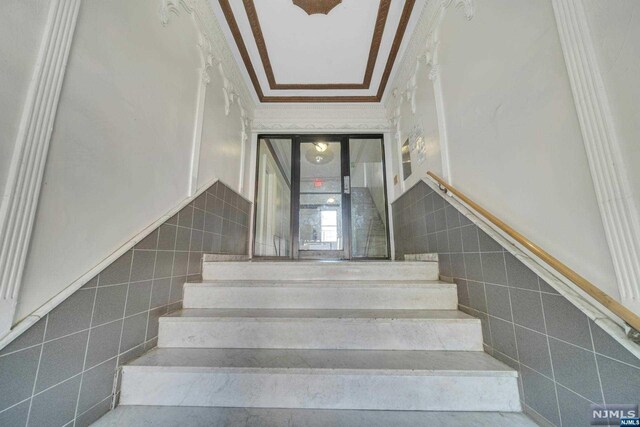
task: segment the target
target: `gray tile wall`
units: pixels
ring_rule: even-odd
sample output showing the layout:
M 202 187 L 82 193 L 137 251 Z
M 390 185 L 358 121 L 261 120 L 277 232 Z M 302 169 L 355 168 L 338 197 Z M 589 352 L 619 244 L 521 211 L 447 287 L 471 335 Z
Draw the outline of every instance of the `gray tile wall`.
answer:
M 586 426 L 590 424 L 590 403 L 640 403 L 640 360 L 625 349 L 544 281 L 463 216 L 441 196 L 421 181 L 393 204 L 393 215 L 397 258 L 401 259 L 404 254 L 432 252 L 439 254 L 441 275 L 452 278 L 458 286 L 459 308 L 482 320 L 484 341 L 486 351 L 519 371 L 521 399 L 528 410 L 558 426 Z
M 249 217 L 251 204 L 222 183 L 217 183 L 118 259 L 0 352 L 0 426 L 87 426 L 110 409 L 114 393 L 114 376 L 118 367 L 157 345 L 158 317 L 181 307 L 183 284 L 188 280 L 200 280 L 202 253 L 247 254 Z

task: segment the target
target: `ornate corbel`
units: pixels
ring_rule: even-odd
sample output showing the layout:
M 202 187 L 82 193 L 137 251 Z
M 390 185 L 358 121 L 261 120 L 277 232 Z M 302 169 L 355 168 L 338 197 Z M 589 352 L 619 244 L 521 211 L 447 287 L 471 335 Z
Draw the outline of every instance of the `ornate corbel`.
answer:
M 455 7 L 459 9 L 463 9 L 465 15 L 467 20 L 471 20 L 475 13 L 475 5 L 474 0 L 442 0 L 442 5 L 445 9 L 451 6 L 452 3 L 455 3 Z
M 179 5 L 182 6 L 187 13 L 192 14 L 194 10 L 194 6 L 191 0 L 161 0 L 160 17 L 161 24 L 165 26 L 169 24 L 171 14 L 178 16 L 180 15 L 180 10 Z

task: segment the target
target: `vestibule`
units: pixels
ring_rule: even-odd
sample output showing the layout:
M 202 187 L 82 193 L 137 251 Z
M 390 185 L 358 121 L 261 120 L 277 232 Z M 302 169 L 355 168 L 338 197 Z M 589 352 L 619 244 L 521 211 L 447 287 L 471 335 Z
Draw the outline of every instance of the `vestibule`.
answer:
M 258 139 L 258 150 L 256 166 L 254 256 L 301 259 L 347 259 L 366 258 L 389 259 L 390 252 L 385 164 L 382 134 L 328 135 L 261 135 Z

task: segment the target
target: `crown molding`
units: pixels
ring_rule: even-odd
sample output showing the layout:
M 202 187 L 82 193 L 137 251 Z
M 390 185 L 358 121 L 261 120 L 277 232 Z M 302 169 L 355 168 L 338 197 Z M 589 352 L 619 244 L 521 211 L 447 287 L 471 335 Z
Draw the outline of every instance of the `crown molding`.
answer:
M 364 132 L 368 131 L 375 132 L 387 132 L 389 128 L 389 122 L 384 108 L 378 104 L 298 104 L 265 104 L 257 107 L 254 113 L 252 127 L 253 133 L 268 132 L 346 132 L 353 131 Z
M 595 52 L 582 1 L 576 0 L 553 0 L 552 3 L 583 139 L 598 204 L 623 304 L 634 310 L 640 310 L 640 214 L 633 200 L 630 183 L 621 154 L 619 138 L 616 132 L 607 95 Z
M 395 33 L 388 57 L 384 67 L 379 85 L 375 95 L 333 95 L 329 96 L 319 95 L 308 96 L 272 95 L 265 95 L 231 6 L 229 0 L 217 0 L 228 26 L 257 97 L 259 103 L 379 103 L 386 90 L 388 82 L 396 61 L 408 24 L 413 12 L 416 0 L 406 0 Z M 271 67 L 266 48 L 259 25 L 257 14 L 252 6 L 254 0 L 244 0 L 245 7 L 250 6 L 246 10 L 253 36 L 257 46 L 265 73 L 271 89 L 302 89 L 297 85 L 277 85 Z M 363 82 L 368 88 L 375 63 L 372 59 L 373 51 L 379 49 L 380 41 L 376 41 L 376 34 L 374 34 L 369 54 L 369 59 Z M 379 14 L 375 26 L 375 32 L 381 36 L 386 20 L 381 17 L 386 13 L 391 3 L 387 0 L 380 0 Z M 351 85 L 333 84 L 327 85 L 311 85 L 305 89 L 320 90 L 325 90 L 333 86 L 338 89 L 344 89 Z
M 0 337 L 8 332 L 12 325 L 37 208 L 47 155 L 65 73 L 68 57 L 75 29 L 81 0 L 54 0 L 51 4 L 33 76 L 28 91 L 14 148 L 0 207 Z
M 270 90 L 320 90 L 343 89 L 369 89 L 374 69 L 376 64 L 384 30 L 388 14 L 390 8 L 391 0 L 380 0 L 369 51 L 367 63 L 363 76 L 362 82 L 358 83 L 327 83 L 321 84 L 277 83 L 272 67 L 257 11 L 255 7 L 254 0 L 244 0 L 244 6 L 251 30 L 268 83 Z M 221 2 L 221 7 L 230 9 L 224 14 L 233 13 L 228 2 Z M 243 37 L 238 32 L 234 36 Z M 334 7 L 339 3 L 335 3 Z

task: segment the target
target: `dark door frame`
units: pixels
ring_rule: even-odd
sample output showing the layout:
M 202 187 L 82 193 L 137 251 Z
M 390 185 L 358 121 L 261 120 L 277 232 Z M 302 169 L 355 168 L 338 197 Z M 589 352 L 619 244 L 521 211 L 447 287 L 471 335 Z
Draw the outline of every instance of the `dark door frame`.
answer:
M 293 181 L 291 201 L 292 206 L 291 227 L 290 233 L 292 240 L 291 246 L 293 259 L 350 259 L 351 250 L 350 241 L 351 228 L 350 225 L 350 193 L 345 193 L 345 189 L 344 185 L 345 179 L 350 173 L 349 163 L 348 138 L 343 135 L 298 135 L 294 144 L 292 144 L 292 183 Z M 341 154 L 340 191 L 342 199 L 341 206 L 341 215 L 343 250 L 300 250 L 299 245 L 299 221 L 300 199 L 300 150 L 301 144 L 305 143 L 324 142 L 339 142 Z
M 319 141 L 340 142 L 341 144 L 342 208 L 343 250 L 339 251 L 343 255 L 330 258 L 320 257 L 315 259 L 351 259 L 355 260 L 378 259 L 391 259 L 388 199 L 386 173 L 386 163 L 383 134 L 258 134 L 257 139 L 257 151 L 255 189 L 254 201 L 258 202 L 259 177 L 260 165 L 259 145 L 261 139 L 286 139 L 291 140 L 291 168 L 290 205 L 290 259 L 301 259 L 299 247 L 299 206 L 300 144 Z M 383 167 L 386 225 L 387 256 L 370 258 L 362 257 L 351 257 L 351 194 L 344 194 L 344 176 L 350 176 L 349 139 L 372 139 L 380 141 L 382 162 Z M 257 207 L 254 211 L 254 231 L 252 245 L 252 254 L 255 254 L 255 229 L 257 218 Z M 320 252 L 335 252 L 333 251 L 316 251 Z M 273 258 L 271 257 L 255 257 L 259 258 Z M 284 257 L 274 257 L 280 260 Z M 307 252 L 317 252 L 315 251 L 303 251 Z

